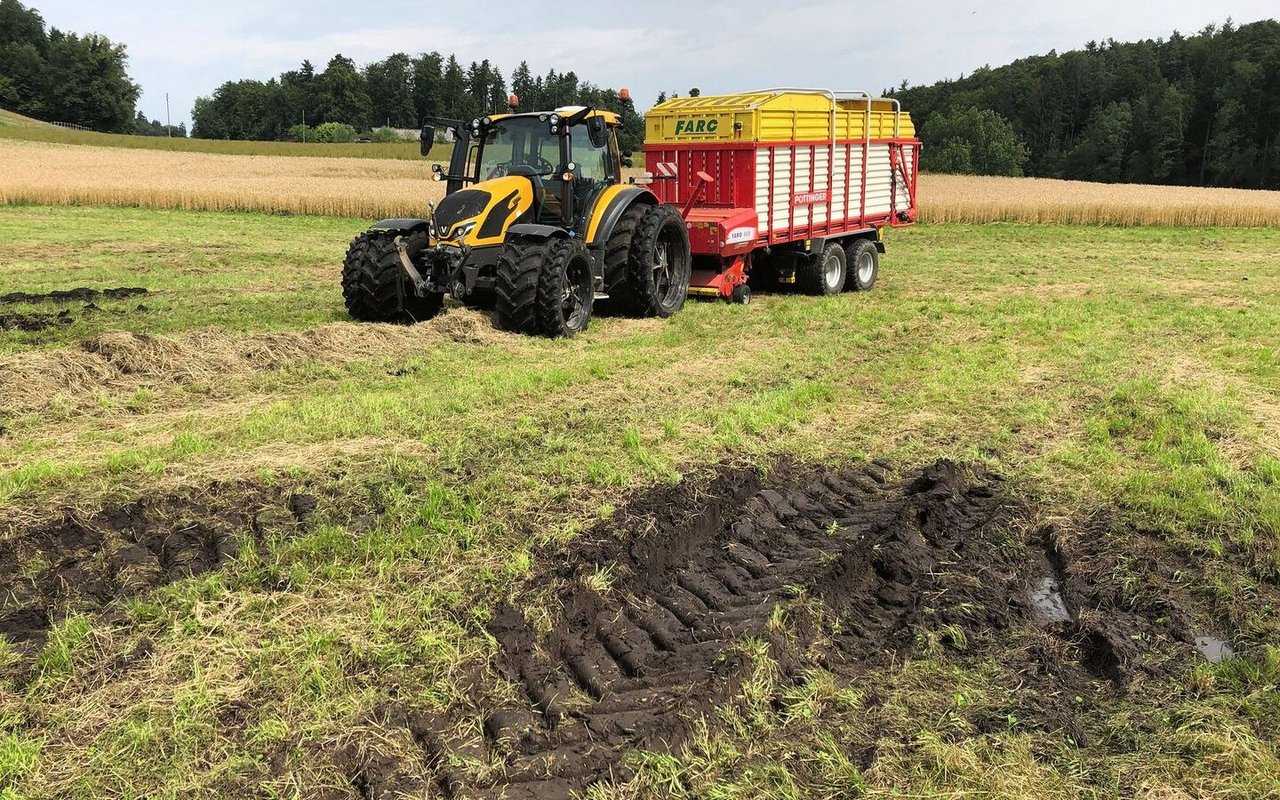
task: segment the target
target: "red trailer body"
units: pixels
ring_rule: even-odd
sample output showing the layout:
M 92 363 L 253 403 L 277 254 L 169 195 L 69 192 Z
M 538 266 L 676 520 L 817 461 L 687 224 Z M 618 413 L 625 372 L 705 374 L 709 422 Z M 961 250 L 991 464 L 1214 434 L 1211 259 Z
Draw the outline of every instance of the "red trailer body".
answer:
M 825 90 L 779 89 L 716 97 L 680 98 L 656 106 L 647 117 L 645 159 L 653 190 L 661 200 L 681 207 L 688 225 L 695 262 L 691 293 L 731 296 L 735 287 L 744 284 L 755 257 L 780 248 L 796 259 L 820 251 L 832 240 L 873 239 L 880 249 L 880 228 L 913 224 L 917 217 L 916 195 L 920 145 L 908 115 L 902 113 L 896 101 Z

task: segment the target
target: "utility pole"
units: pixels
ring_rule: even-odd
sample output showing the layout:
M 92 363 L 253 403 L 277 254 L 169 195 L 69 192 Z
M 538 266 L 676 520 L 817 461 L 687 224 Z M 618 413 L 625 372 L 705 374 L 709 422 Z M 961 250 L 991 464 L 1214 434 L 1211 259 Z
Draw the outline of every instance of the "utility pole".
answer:
M 170 98 L 169 93 L 166 92 L 166 129 L 168 138 L 172 138 L 172 130 L 170 110 Z

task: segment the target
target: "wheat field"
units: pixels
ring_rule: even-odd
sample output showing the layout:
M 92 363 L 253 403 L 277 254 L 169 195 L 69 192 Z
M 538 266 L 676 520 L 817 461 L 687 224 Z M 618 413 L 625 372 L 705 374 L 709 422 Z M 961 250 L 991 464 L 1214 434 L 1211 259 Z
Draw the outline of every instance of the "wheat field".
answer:
M 420 214 L 443 195 L 443 185 L 430 181 L 429 162 L 392 159 L 234 155 L 118 149 L 0 139 L 0 203 L 113 206 L 193 210 L 238 211 L 373 218 Z M 1136 225 L 1268 227 L 1280 225 L 1280 192 L 1131 185 L 1111 185 L 1037 179 L 928 175 L 920 177 L 921 219 L 925 222 L 985 223 L 989 222 Z

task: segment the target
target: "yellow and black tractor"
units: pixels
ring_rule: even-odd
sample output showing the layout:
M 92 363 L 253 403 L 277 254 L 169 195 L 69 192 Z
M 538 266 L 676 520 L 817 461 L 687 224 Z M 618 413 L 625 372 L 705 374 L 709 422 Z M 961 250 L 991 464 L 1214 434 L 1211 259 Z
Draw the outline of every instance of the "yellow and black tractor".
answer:
M 509 331 L 563 338 L 587 328 L 595 299 L 606 299 L 613 310 L 631 315 L 667 317 L 678 311 L 687 299 L 692 262 L 688 231 L 678 208 L 662 203 L 647 187 L 623 183 L 621 169 L 628 162 L 617 143 L 618 114 L 588 107 L 564 107 L 553 111 L 496 115 L 470 121 L 434 120 L 422 130 L 422 155 L 430 153 L 437 124 L 450 130 L 455 144 L 448 170 L 434 164 L 435 180 L 447 182 L 447 193 L 426 219 L 382 220 L 352 242 L 343 267 L 343 296 L 350 315 L 360 321 L 409 323 L 431 318 L 441 310 L 445 293 L 465 303 L 493 303 L 496 325 Z

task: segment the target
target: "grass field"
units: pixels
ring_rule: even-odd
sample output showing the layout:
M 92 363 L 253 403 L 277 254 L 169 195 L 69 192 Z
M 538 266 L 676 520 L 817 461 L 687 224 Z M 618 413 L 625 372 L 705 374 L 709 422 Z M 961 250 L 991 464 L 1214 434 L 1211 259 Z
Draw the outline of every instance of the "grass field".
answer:
M 1279 230 L 938 224 L 893 233 L 876 290 L 827 298 L 764 295 L 748 307 L 695 302 L 670 321 L 601 319 L 571 342 L 499 334 L 480 312 L 459 308 L 413 329 L 345 323 L 334 266 L 361 220 L 22 205 L 0 209 L 0 293 L 140 286 L 147 295 L 0 304 L 0 410 L 0 632 L 0 797 L 382 797 L 537 791 L 535 780 L 599 747 L 629 750 L 595 797 L 1276 797 L 1280 760 L 1280 370 Z M 612 604 L 643 593 L 626 560 L 668 530 L 696 538 L 698 527 L 644 508 L 718 507 L 730 465 L 779 482 L 814 465 L 887 464 L 890 488 L 944 457 L 1005 477 L 966 498 L 995 497 L 1010 521 L 969 540 L 987 562 L 957 550 L 933 567 L 911 618 L 853 661 L 841 660 L 833 600 L 801 579 L 778 588 L 766 626 L 713 642 L 712 682 L 665 686 L 692 721 L 673 748 L 656 739 L 632 749 L 624 711 L 595 745 L 571 744 L 526 760 L 503 734 L 531 678 L 506 670 L 515 649 L 506 602 L 514 599 L 535 642 L 574 661 L 555 631 L 574 631 L 583 596 Z M 1033 580 L 1047 552 L 1076 612 L 1071 624 L 1041 626 L 1018 604 L 970 602 L 992 582 Z M 588 667 L 552 740 L 606 719 Z M 1215 665 L 1197 655 L 1190 633 L 1225 637 L 1240 656 Z M 846 537 L 838 520 L 812 530 L 818 551 Z M 696 704 L 702 691 L 718 693 L 715 708 Z
M 298 149 L 277 156 L 235 155 L 236 150 L 181 153 L 62 145 L 0 140 L 0 204 L 110 205 L 148 208 L 358 216 L 370 219 L 424 214 L 427 202 L 441 199 L 444 185 L 430 182 L 428 164 L 418 160 L 339 158 L 340 150 L 313 151 Z M 1097 184 L 1044 180 L 959 176 L 923 175 L 920 182 L 921 219 L 926 222 L 988 223 L 992 222 L 1255 227 L 1280 225 L 1280 192 Z M 445 156 L 443 145 L 435 156 Z
M 115 149 L 252 156 L 387 159 L 416 161 L 421 158 L 418 142 L 332 144 L 256 141 L 240 141 L 124 135 L 75 130 L 47 124 L 0 109 L 0 140 L 18 141 Z M 435 156 L 446 158 L 451 146 L 438 146 Z

